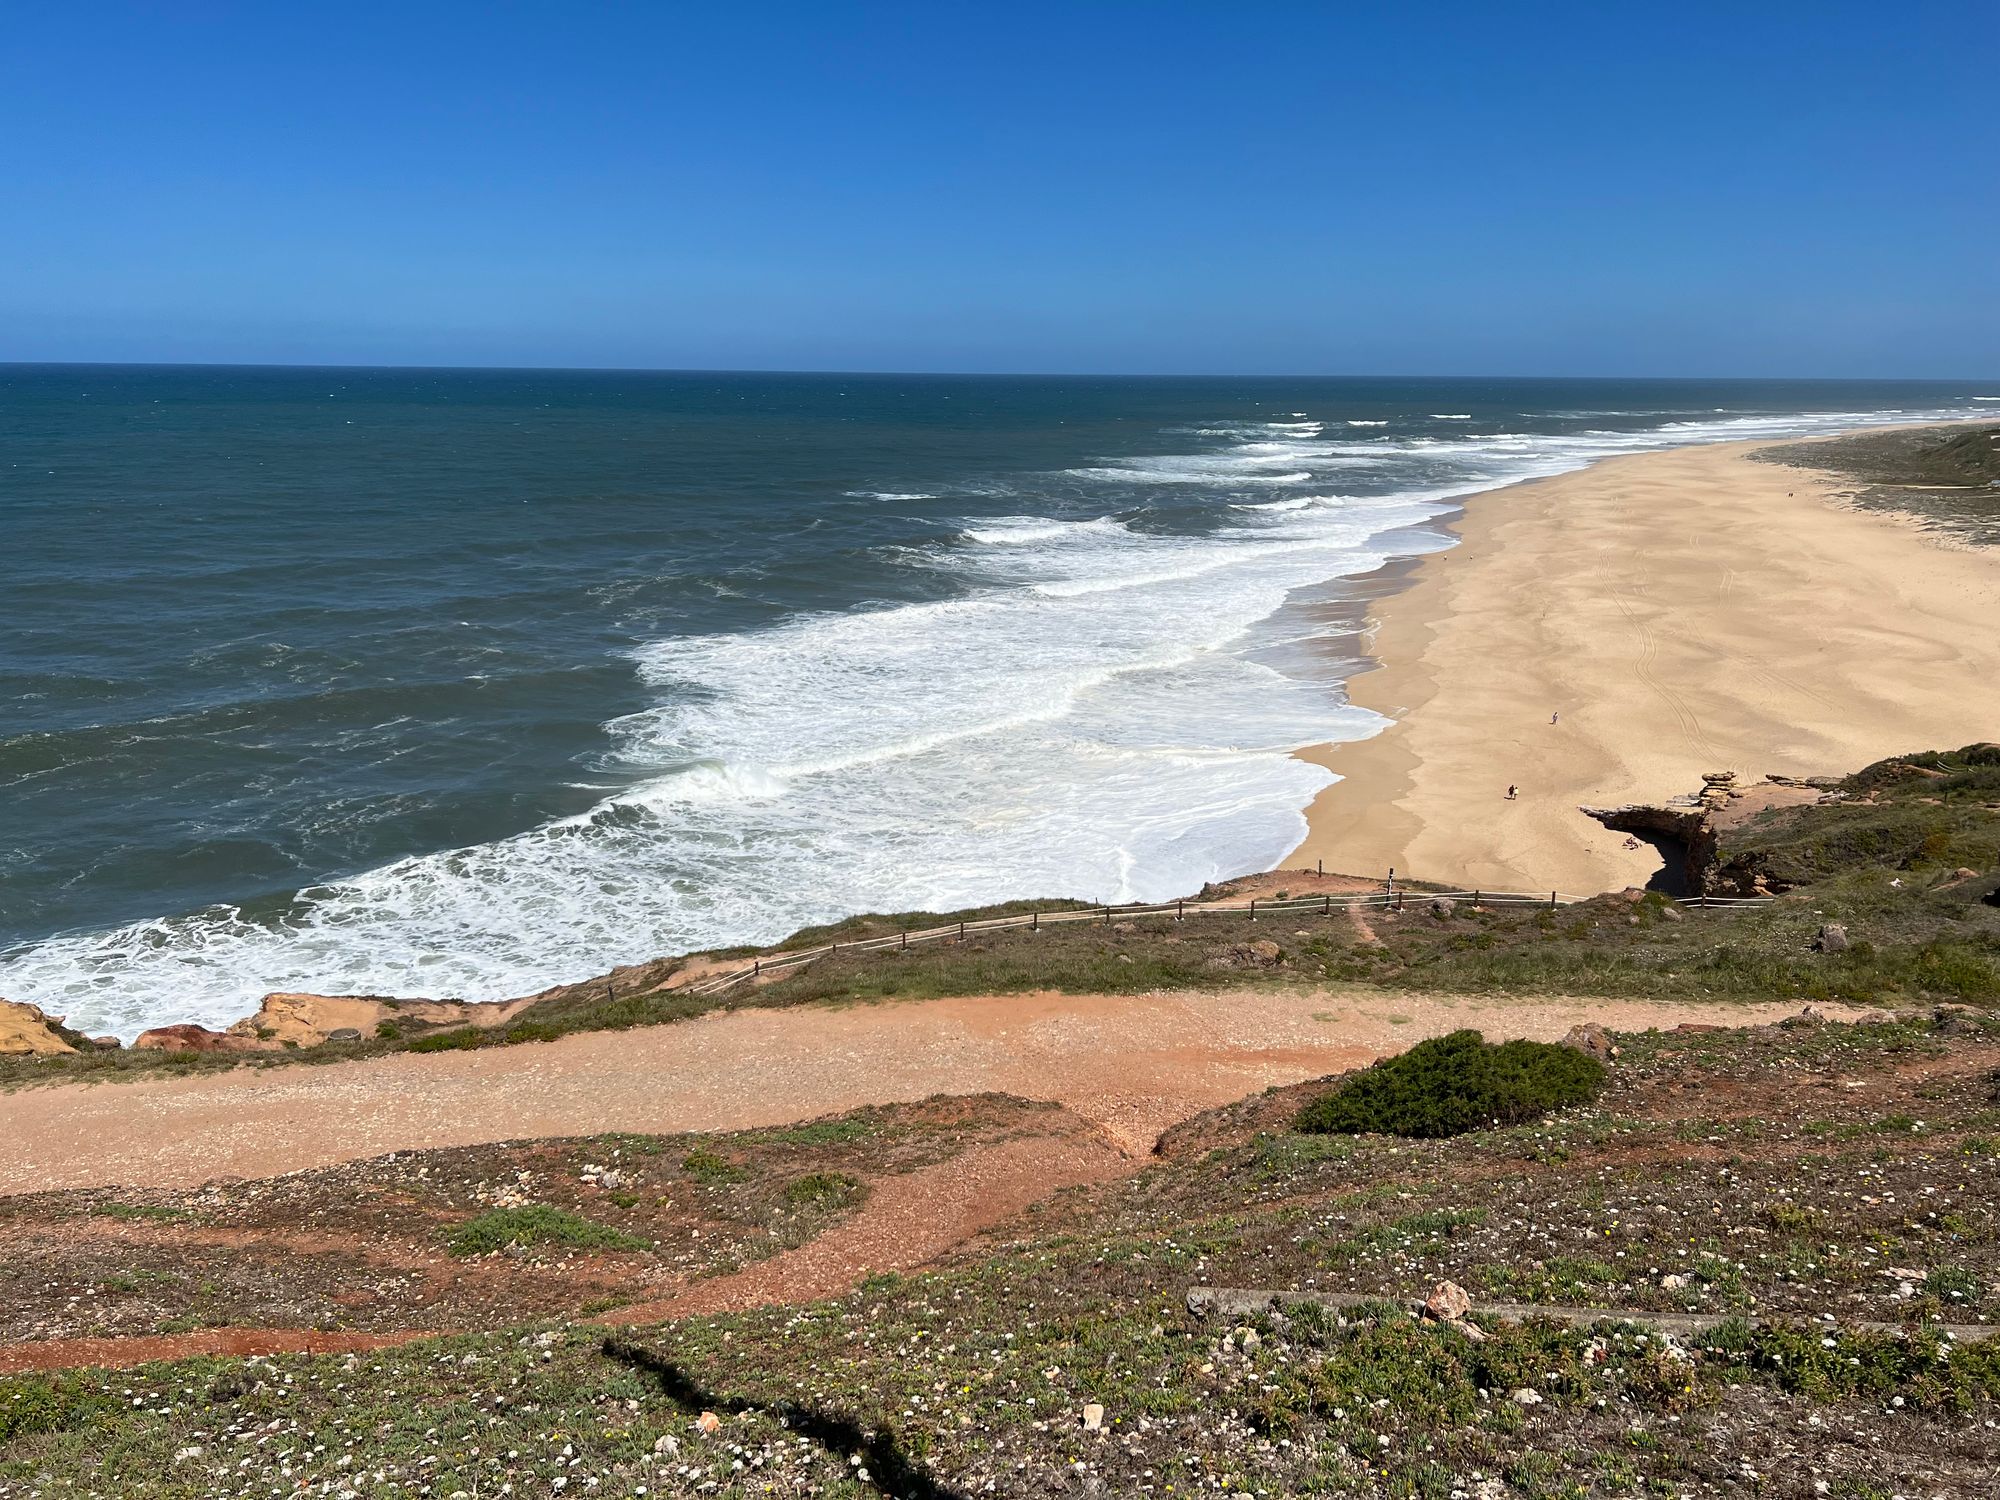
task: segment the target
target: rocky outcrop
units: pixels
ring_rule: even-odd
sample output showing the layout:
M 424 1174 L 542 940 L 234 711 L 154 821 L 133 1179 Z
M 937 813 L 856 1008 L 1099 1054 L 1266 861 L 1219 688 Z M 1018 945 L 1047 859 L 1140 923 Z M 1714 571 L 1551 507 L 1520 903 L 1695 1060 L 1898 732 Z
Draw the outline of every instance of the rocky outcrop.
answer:
M 227 1035 L 257 1048 L 308 1047 L 331 1041 L 355 1041 L 377 1037 L 383 1025 L 421 1030 L 467 1026 L 490 1027 L 505 1023 L 534 1001 L 528 998 L 502 1002 L 474 1002 L 450 1000 L 408 1000 L 377 996 L 330 996 L 293 992 L 275 992 L 264 997 L 257 1012 L 229 1026 Z
M 1681 874 L 1686 889 L 1695 893 L 1703 890 L 1707 873 L 1715 863 L 1717 843 L 1715 832 L 1710 823 L 1711 811 L 1698 797 L 1662 803 L 1633 803 L 1610 807 L 1582 807 L 1578 809 L 1611 830 L 1665 839 L 1681 853 L 1683 868 Z
M 677 956 L 614 969 L 607 975 L 509 1000 L 487 1002 L 281 992 L 265 995 L 256 1012 L 220 1030 L 192 1023 L 161 1026 L 141 1033 L 131 1044 L 135 1049 L 178 1052 L 251 1053 L 363 1042 L 383 1037 L 466 1027 L 489 1028 L 507 1024 L 532 1006 L 552 1002 L 606 1001 L 663 991 L 702 972 L 698 964 Z M 0 1001 L 0 1055 L 60 1055 L 92 1049 L 113 1050 L 121 1045 L 116 1037 L 89 1038 L 64 1028 L 60 1017 L 48 1017 L 35 1006 Z
M 1840 778 L 1773 776 L 1745 785 L 1734 770 L 1704 772 L 1700 791 L 1658 803 L 1634 803 L 1611 807 L 1582 807 L 1578 810 L 1612 830 L 1663 838 L 1682 853 L 1682 883 L 1689 894 L 1746 896 L 1775 893 L 1759 870 L 1724 863 L 1719 853 L 1724 836 L 1771 809 L 1812 805 L 1841 798 Z
M 141 1033 L 132 1044 L 135 1049 L 177 1052 L 247 1052 L 265 1050 L 265 1045 L 253 1038 L 244 1038 L 213 1030 L 197 1024 L 185 1023 L 150 1029 Z
M 1606 1063 L 1616 1060 L 1620 1052 L 1607 1029 L 1595 1023 L 1582 1023 L 1572 1027 L 1562 1040 L 1562 1045 L 1575 1049 Z
M 34 1005 L 0 999 L 0 1056 L 59 1056 L 71 1054 L 79 1050 L 60 1017 L 51 1017 Z

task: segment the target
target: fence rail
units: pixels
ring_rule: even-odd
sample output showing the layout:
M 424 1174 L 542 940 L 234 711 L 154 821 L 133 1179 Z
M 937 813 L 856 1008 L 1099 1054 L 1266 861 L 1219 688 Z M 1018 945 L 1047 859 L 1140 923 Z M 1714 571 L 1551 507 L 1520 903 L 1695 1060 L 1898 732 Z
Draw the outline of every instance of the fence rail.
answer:
M 1546 894 L 1473 890 L 1410 890 L 1390 880 L 1382 890 L 1268 899 L 1251 899 L 1245 904 L 1169 902 L 1076 908 L 955 922 L 928 929 L 907 930 L 876 937 L 833 942 L 813 948 L 758 957 L 742 967 L 709 975 L 679 989 L 680 994 L 715 995 L 742 983 L 799 968 L 843 952 L 902 950 L 918 944 L 962 939 L 982 932 L 1080 922 L 1110 925 L 1121 918 L 1171 917 L 1177 920 L 1206 915 L 1247 915 L 1251 920 L 1290 913 L 1331 915 L 1335 909 L 1378 908 L 1403 909 L 1406 900 L 1425 902 L 1441 899 L 1468 902 L 1475 910 L 1490 906 L 1530 906 L 1553 910 L 1589 899 L 1552 890 Z M 1681 897 L 1675 904 L 1688 909 L 1741 909 L 1768 906 L 1774 897 Z

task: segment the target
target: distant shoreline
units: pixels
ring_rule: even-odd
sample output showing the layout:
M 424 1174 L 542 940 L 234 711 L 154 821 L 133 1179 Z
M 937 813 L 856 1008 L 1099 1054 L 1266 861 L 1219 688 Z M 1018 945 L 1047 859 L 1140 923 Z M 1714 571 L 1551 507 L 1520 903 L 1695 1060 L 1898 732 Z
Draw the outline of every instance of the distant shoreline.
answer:
M 1459 546 L 1414 560 L 1404 588 L 1370 594 L 1362 643 L 1377 666 L 1350 680 L 1350 700 L 1397 721 L 1374 738 L 1300 752 L 1341 777 L 1311 803 L 1306 838 L 1279 863 L 1362 874 L 1388 870 L 1489 888 L 1557 888 L 1581 894 L 1646 882 L 1658 860 L 1580 815 L 1577 804 L 1654 799 L 1689 789 L 1707 769 L 1808 774 L 1842 770 L 1913 747 L 1959 743 L 1992 733 L 2000 649 L 1987 622 L 2000 617 L 2000 555 L 1951 545 L 1907 519 L 1838 502 L 1847 482 L 1830 473 L 1751 460 L 1751 453 L 1795 442 L 1760 439 L 1607 458 L 1577 472 L 1480 493 L 1439 524 L 1459 536 Z M 1841 442 L 1870 427 L 1811 441 Z

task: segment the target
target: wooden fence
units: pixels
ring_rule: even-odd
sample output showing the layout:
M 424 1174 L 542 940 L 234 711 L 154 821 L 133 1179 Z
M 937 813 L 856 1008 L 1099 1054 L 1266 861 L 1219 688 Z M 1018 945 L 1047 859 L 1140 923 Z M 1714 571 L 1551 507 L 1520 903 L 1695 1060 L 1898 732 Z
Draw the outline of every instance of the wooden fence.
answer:
M 796 969 L 842 952 L 901 950 L 923 943 L 958 940 L 974 934 L 1023 927 L 1033 931 L 1048 925 L 1089 921 L 1108 926 L 1124 918 L 1167 917 L 1179 920 L 1209 915 L 1247 915 L 1251 921 L 1288 915 L 1332 915 L 1334 911 L 1369 907 L 1402 910 L 1407 901 L 1426 902 L 1441 899 L 1468 903 L 1474 910 L 1490 907 L 1537 907 L 1552 910 L 1588 899 L 1551 890 L 1547 894 L 1472 890 L 1413 890 L 1397 885 L 1392 876 L 1381 890 L 1253 900 L 1243 904 L 1173 902 L 1086 907 L 965 921 L 757 957 L 742 967 L 709 975 L 680 989 L 681 994 L 715 995 L 743 983 Z M 1771 897 L 1736 898 L 1701 896 L 1680 899 L 1676 904 L 1686 909 L 1744 909 L 1770 905 Z

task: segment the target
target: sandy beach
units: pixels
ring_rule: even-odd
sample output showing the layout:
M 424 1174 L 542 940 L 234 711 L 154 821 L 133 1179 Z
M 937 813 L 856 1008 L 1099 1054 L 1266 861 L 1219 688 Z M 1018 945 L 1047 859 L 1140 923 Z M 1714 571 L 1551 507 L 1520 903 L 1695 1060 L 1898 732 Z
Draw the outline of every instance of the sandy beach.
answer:
M 1308 810 L 1309 836 L 1283 864 L 1371 874 L 1385 870 L 1480 887 L 1589 893 L 1645 882 L 1659 861 L 1579 814 L 1577 805 L 1658 799 L 1690 790 L 1705 770 L 1798 774 L 1842 773 L 1901 750 L 1953 747 L 2000 733 L 2000 554 L 1948 545 L 1911 523 L 1841 505 L 1833 478 L 1748 458 L 1760 444 L 1735 443 L 1608 459 L 1583 471 L 1473 496 L 1457 526 L 1462 545 L 1421 560 L 1408 587 L 1373 604 L 1368 651 L 1382 665 L 1352 681 L 1351 698 L 1398 721 L 1377 738 L 1306 753 L 1341 776 Z

